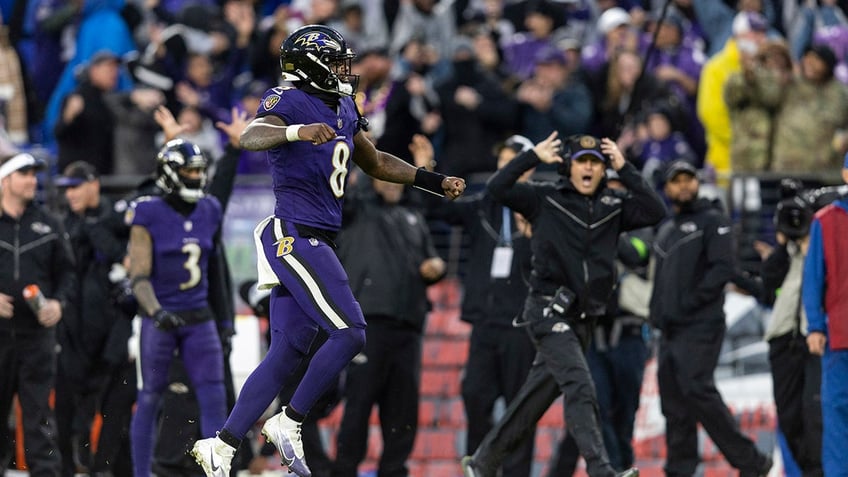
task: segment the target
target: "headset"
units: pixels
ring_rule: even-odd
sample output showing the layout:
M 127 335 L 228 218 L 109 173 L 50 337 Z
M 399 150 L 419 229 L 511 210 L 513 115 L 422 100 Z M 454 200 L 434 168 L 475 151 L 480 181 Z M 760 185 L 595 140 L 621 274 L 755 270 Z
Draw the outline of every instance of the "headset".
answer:
M 591 154 L 601 159 L 606 168 L 610 168 L 611 159 L 600 150 L 600 139 L 590 135 L 577 134 L 566 137 L 563 141 L 563 148 L 561 154 L 563 162 L 559 164 L 557 170 L 558 174 L 565 176 L 570 176 L 572 158 L 576 155 Z

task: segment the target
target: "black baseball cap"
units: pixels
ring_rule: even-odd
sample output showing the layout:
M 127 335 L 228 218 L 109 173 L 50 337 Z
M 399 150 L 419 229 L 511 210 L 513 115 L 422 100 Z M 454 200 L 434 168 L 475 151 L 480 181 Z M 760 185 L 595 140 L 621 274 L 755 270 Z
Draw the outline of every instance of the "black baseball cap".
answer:
M 55 180 L 55 185 L 58 187 L 75 187 L 83 183 L 97 179 L 99 175 L 95 167 L 84 161 L 76 161 L 66 166 L 66 167 L 62 175 Z
M 570 148 L 571 152 L 570 157 L 573 160 L 586 155 L 591 155 L 592 159 L 596 159 L 601 162 L 605 163 L 609 163 L 609 158 L 603 154 L 600 148 L 600 140 L 594 136 L 586 135 L 583 135 L 572 138 Z
M 682 173 L 687 173 L 694 177 L 697 177 L 697 170 L 694 165 L 689 162 L 685 160 L 677 160 L 668 165 L 665 174 L 665 181 L 667 182 L 672 180 L 678 175 Z

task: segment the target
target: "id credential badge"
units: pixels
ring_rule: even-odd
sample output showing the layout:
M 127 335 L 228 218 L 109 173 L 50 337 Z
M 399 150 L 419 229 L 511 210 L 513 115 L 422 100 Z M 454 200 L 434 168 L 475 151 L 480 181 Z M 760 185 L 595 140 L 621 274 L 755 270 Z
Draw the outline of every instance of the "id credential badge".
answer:
M 513 256 L 513 251 L 512 247 L 506 246 L 497 246 L 494 250 L 490 274 L 492 278 L 508 278 L 510 275 Z

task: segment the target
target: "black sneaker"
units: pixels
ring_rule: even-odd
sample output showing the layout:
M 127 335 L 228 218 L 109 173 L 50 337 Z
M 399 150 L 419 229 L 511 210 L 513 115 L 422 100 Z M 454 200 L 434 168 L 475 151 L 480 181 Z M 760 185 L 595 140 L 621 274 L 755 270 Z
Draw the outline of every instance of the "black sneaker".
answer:
M 485 469 L 476 462 L 472 456 L 464 456 L 461 461 L 461 465 L 463 472 L 463 477 L 495 477 L 496 473 Z
M 461 461 L 461 466 L 463 473 L 463 477 L 479 477 L 474 464 L 473 460 L 471 456 L 464 456 Z
M 755 472 L 745 471 L 740 471 L 740 477 L 766 477 L 773 465 L 773 461 L 771 456 L 767 454 L 762 454 L 761 463 L 758 468 Z
M 616 477 L 639 477 L 639 469 L 634 467 L 627 470 L 617 474 Z

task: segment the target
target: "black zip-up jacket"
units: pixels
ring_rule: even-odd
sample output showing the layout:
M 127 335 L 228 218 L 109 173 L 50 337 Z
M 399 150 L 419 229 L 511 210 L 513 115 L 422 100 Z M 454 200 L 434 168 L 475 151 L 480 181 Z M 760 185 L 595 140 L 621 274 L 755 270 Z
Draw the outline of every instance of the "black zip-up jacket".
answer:
M 513 319 L 520 313 L 527 295 L 531 264 L 530 239 L 521 234 L 512 220 L 511 238 L 513 253 L 510 276 L 505 278 L 491 278 L 491 267 L 495 248 L 500 245 L 503 220 L 503 204 L 494 200 L 488 193 L 485 192 L 447 202 L 440 198 L 428 203 L 428 218 L 442 220 L 452 225 L 462 225 L 469 238 L 468 256 L 463 281 L 462 320 L 475 324 L 485 324 L 511 328 Z
M 398 204 L 386 204 L 376 193 L 362 192 L 345 198 L 344 225 L 338 236 L 338 256 L 348 275 L 351 288 L 365 316 L 377 315 L 389 318 L 402 325 L 422 332 L 427 312 L 431 308 L 425 291 L 428 284 L 420 274 L 420 265 L 424 260 L 438 256 L 425 220 L 419 212 Z
M 531 150 L 520 155 L 490 178 L 487 187 L 493 197 L 524 216 L 531 222 L 533 229 L 531 244 L 533 254 L 530 284 L 533 294 L 552 295 L 559 286 L 565 286 L 577 295 L 573 313 L 599 316 L 605 313 L 616 280 L 614 264 L 620 232 L 656 224 L 667 214 L 664 205 L 651 186 L 640 175 L 633 165 L 626 163 L 618 173 L 629 192 L 623 193 L 606 187 L 605 181 L 601 183 L 594 195 L 589 196 L 579 193 L 568 179 L 564 178 L 557 182 L 543 182 L 515 183 L 521 174 L 540 163 L 539 157 Z
M 20 218 L 16 219 L 4 213 L 0 217 L 0 292 L 14 297 L 14 313 L 12 319 L 0 319 L 0 332 L 36 332 L 43 329 L 36 316 L 23 298 L 22 291 L 28 284 L 37 284 L 46 298 L 58 299 L 63 306 L 71 302 L 75 296 L 76 284 L 75 268 L 67 236 L 58 220 L 41 207 L 31 203 L 25 209 Z
M 690 327 L 713 328 L 718 323 L 724 324 L 724 288 L 734 275 L 734 246 L 731 221 L 707 199 L 698 199 L 688 208 L 677 214 L 661 226 L 654 244 L 656 263 L 653 292 L 650 305 L 651 319 L 655 326 L 671 334 L 677 328 Z

